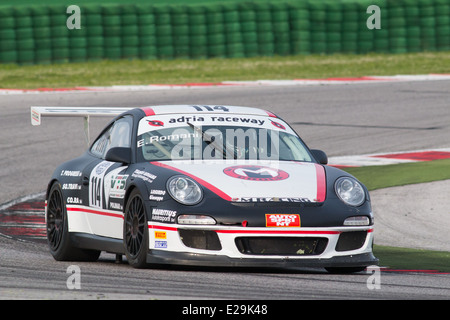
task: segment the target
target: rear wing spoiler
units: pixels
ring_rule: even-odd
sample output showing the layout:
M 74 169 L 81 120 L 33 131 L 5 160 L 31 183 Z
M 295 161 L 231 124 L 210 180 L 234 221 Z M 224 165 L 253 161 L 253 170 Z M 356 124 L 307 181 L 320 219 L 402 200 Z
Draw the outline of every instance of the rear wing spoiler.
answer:
M 41 121 L 42 117 L 84 117 L 84 128 L 86 139 L 87 146 L 90 142 L 89 125 L 89 118 L 92 116 L 100 117 L 103 116 L 116 116 L 134 108 L 119 108 L 97 107 L 71 107 L 49 106 L 31 106 L 31 125 L 36 126 L 41 125 Z

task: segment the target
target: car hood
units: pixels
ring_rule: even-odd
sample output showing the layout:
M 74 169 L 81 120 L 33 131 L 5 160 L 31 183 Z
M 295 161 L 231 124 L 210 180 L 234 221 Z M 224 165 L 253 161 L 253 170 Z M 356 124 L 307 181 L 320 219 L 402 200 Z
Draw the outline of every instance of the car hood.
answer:
M 152 164 L 189 176 L 205 187 L 224 199 L 237 202 L 264 201 L 311 202 L 324 202 L 326 195 L 326 180 L 324 167 L 318 164 L 305 162 L 277 161 L 264 162 L 248 161 L 225 161 L 170 161 L 152 162 Z

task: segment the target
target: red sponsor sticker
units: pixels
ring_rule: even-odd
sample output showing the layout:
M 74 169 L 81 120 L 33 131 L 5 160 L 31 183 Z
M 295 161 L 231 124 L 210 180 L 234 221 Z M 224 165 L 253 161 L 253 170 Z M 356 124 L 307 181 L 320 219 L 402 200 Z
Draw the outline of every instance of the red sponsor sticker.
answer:
M 300 227 L 300 216 L 297 214 L 266 214 L 266 227 Z
M 147 120 L 148 124 L 152 126 L 164 126 L 164 123 L 162 121 L 158 120 Z
M 277 122 L 271 120 L 271 123 L 275 126 L 280 129 L 286 130 L 285 126 L 284 126 L 281 124 Z

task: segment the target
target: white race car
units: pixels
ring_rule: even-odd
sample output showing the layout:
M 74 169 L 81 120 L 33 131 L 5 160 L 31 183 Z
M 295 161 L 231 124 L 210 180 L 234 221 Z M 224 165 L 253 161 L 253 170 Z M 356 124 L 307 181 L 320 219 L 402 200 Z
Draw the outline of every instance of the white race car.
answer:
M 39 125 L 43 116 L 69 116 L 116 115 L 114 119 L 109 123 L 84 154 L 59 166 L 50 179 L 46 200 L 46 220 L 49 249 L 56 260 L 96 260 L 102 250 L 125 256 L 131 266 L 140 268 L 155 264 L 169 264 L 223 266 L 306 267 L 323 267 L 332 272 L 355 272 L 378 263 L 372 252 L 373 232 L 373 216 L 368 191 L 360 182 L 348 173 L 327 165 L 327 157 L 323 151 L 310 150 L 289 125 L 271 112 L 253 108 L 229 106 L 179 105 L 175 106 L 157 106 L 129 109 L 41 107 L 32 107 L 32 122 Z

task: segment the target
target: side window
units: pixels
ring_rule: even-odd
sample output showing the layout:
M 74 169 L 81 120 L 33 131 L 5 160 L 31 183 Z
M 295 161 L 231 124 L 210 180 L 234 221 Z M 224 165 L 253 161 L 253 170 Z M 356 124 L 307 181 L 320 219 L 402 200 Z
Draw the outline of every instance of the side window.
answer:
M 113 125 L 111 125 L 93 144 L 90 150 L 95 156 L 102 158 L 105 153 L 106 155 L 106 149 L 109 142 L 109 139 L 110 135 Z
M 90 150 L 94 155 L 99 157 L 104 158 L 108 150 L 113 147 L 129 147 L 131 143 L 132 119 L 131 116 L 126 116 L 121 118 L 114 122 L 111 126 L 107 128 L 104 132 L 93 144 Z
M 114 147 L 130 147 L 131 143 L 131 117 L 125 117 L 116 121 L 113 126 L 110 136 L 110 145 L 108 149 Z

